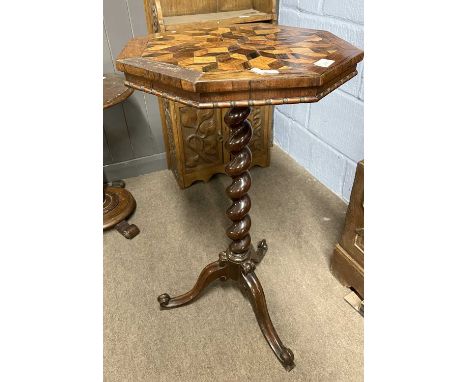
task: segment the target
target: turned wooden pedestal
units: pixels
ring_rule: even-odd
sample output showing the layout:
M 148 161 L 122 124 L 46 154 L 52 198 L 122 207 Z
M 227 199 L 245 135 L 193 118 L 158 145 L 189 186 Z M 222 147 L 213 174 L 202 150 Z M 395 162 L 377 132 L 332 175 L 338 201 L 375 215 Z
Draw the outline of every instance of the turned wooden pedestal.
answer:
M 159 33 L 131 40 L 117 58 L 117 68 L 125 73 L 127 85 L 186 106 L 197 108 L 207 115 L 228 108 L 224 120 L 230 131 L 229 138 L 223 142 L 230 159 L 224 171 L 233 179 L 226 192 L 232 203 L 225 213 L 231 222 L 225 233 L 231 241 L 228 247 L 219 254 L 219 259 L 203 269 L 194 287 L 189 291 L 174 298 L 165 293 L 157 297 L 162 309 L 175 308 L 194 301 L 208 284 L 216 280 L 234 280 L 249 296 L 259 325 L 266 340 L 283 367 L 289 371 L 294 367 L 294 356 L 292 351 L 283 345 L 271 321 L 262 287 L 255 273 L 255 267 L 266 253 L 267 246 L 263 239 L 255 249 L 250 238 L 251 219 L 249 213 L 252 204 L 248 194 L 252 181 L 248 170 L 252 163 L 252 153 L 248 146 L 253 137 L 252 127 L 248 119 L 251 108 L 284 104 L 316 102 L 356 75 L 356 64 L 363 59 L 363 52 L 328 32 L 266 24 L 246 24 L 208 28 L 192 28 L 174 33 Z M 274 291 L 281 292 L 277 285 L 269 286 L 270 293 Z M 293 315 L 294 307 L 289 307 Z
M 232 156 L 231 160 L 226 166 L 225 171 L 232 179 L 231 185 L 227 187 L 226 193 L 233 203 L 226 212 L 227 217 L 233 222 L 225 231 L 231 242 L 227 250 L 219 253 L 219 260 L 210 264 L 203 269 L 194 288 L 183 295 L 171 298 L 166 292 L 158 297 L 161 307 L 166 309 L 179 307 L 194 300 L 207 285 L 218 279 L 224 281 L 229 279 L 237 282 L 240 287 L 244 289 L 251 301 L 258 322 L 264 336 L 273 351 L 286 370 L 291 370 L 294 366 L 294 356 L 291 350 L 283 345 L 271 321 L 262 287 L 255 273 L 255 263 L 259 263 L 268 249 L 265 239 L 259 242 L 255 250 L 252 245 L 249 232 L 251 225 L 251 220 L 248 213 L 251 207 L 251 202 L 248 192 L 252 183 L 249 171 L 252 162 L 251 153 L 248 144 L 252 136 L 252 130 L 251 125 L 247 118 L 250 112 L 250 107 L 243 107 L 239 108 L 232 108 L 225 116 L 225 121 L 231 130 L 229 139 L 225 146 Z

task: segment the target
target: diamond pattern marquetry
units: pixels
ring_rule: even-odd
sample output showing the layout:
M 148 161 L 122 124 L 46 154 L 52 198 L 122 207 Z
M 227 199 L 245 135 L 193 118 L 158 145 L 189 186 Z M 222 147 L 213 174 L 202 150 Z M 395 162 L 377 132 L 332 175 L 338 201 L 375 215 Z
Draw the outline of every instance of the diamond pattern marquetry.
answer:
M 255 101 L 259 104 L 292 103 L 297 102 L 314 102 L 332 90 L 330 85 L 339 86 L 356 74 L 355 70 L 356 64 L 363 59 L 363 52 L 329 32 L 267 24 L 253 24 L 230 25 L 228 27 L 185 29 L 181 31 L 158 33 L 130 41 L 117 59 L 117 68 L 127 74 L 127 85 L 165 97 L 184 102 L 188 98 L 192 100 L 193 105 L 199 107 L 201 102 L 215 100 L 227 105 L 227 99 L 219 94 L 210 94 L 229 92 L 232 101 Z M 282 98 L 288 98 L 285 102 L 272 102 L 278 94 L 265 93 L 267 89 L 290 89 L 282 92 Z

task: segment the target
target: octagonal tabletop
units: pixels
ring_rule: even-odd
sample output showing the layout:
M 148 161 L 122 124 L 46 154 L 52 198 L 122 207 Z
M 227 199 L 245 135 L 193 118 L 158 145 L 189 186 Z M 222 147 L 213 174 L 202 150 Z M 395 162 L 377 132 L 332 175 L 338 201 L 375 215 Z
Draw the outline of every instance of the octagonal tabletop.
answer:
M 200 108 L 312 102 L 317 101 L 357 74 L 356 66 L 363 58 L 363 51 L 330 33 L 323 31 L 268 24 L 257 23 L 214 28 L 198 28 L 154 34 L 130 40 L 117 58 L 117 69 L 125 73 L 127 86 Z

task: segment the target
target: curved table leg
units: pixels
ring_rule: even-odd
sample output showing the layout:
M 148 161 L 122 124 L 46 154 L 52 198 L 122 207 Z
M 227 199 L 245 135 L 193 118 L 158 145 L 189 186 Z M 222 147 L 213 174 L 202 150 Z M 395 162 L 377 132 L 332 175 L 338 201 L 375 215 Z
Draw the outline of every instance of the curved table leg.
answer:
M 195 285 L 191 290 L 179 296 L 171 298 L 167 293 L 161 294 L 158 298 L 161 308 L 169 309 L 170 308 L 175 308 L 189 303 L 196 299 L 205 288 L 212 282 L 218 279 L 226 280 L 228 276 L 227 268 L 226 264 L 217 261 L 207 265 L 201 272 Z
M 280 362 L 287 371 L 291 370 L 295 367 L 294 360 L 294 355 L 292 351 L 283 345 L 273 325 L 269 315 L 264 293 L 261 285 L 257 277 L 253 271 L 247 273 L 241 272 L 241 277 L 240 282 L 244 285 L 246 290 L 249 295 L 258 323 L 263 334 L 268 343 Z

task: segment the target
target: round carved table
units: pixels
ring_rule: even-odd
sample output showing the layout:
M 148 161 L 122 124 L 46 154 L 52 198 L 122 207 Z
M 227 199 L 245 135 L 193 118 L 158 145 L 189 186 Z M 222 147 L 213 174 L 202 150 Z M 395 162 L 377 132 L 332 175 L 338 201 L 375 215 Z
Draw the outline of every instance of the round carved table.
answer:
M 230 108 L 223 119 L 231 134 L 223 144 L 231 158 L 224 171 L 233 179 L 225 191 L 232 203 L 225 213 L 231 222 L 225 231 L 230 243 L 226 249 L 220 252 L 219 259 L 207 265 L 201 272 L 193 288 L 186 293 L 173 297 L 164 292 L 157 298 L 162 309 L 172 309 L 193 302 L 209 284 L 217 280 L 233 280 L 244 290 L 249 297 L 262 333 L 275 355 L 286 370 L 291 370 L 295 365 L 293 352 L 283 344 L 270 319 L 263 289 L 255 273 L 255 269 L 269 249 L 264 239 L 254 248 L 250 235 L 251 221 L 249 213 L 251 202 L 248 192 L 252 182 L 249 172 L 252 162 L 252 155 L 248 145 L 252 137 L 252 128 L 248 118 L 252 106 L 274 105 L 317 102 L 356 75 L 356 66 L 363 58 L 363 52 L 329 32 L 269 24 L 254 23 L 248 24 L 206 28 L 201 27 L 170 33 L 158 33 L 130 40 L 117 58 L 117 69 L 124 72 L 128 86 L 163 98 L 163 106 L 166 116 L 171 106 L 167 100 L 202 109 Z M 226 339 L 226 347 L 233 339 Z M 229 325 L 237 325 L 228 320 Z
M 104 185 L 103 208 L 103 229 L 116 228 L 118 232 L 128 239 L 132 239 L 140 232 L 137 226 L 133 224 L 129 224 L 126 220 L 134 211 L 136 207 L 136 203 L 131 193 L 125 189 L 125 185 L 123 181 L 115 181 L 110 185 Z M 103 108 L 107 109 L 124 101 L 133 93 L 133 89 L 125 86 L 123 77 L 112 73 L 104 75 L 103 86 Z

